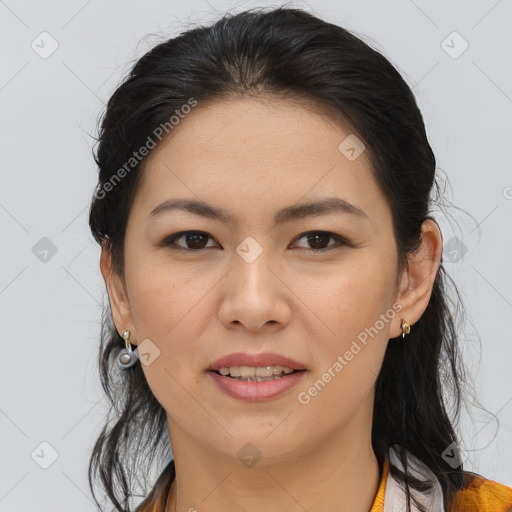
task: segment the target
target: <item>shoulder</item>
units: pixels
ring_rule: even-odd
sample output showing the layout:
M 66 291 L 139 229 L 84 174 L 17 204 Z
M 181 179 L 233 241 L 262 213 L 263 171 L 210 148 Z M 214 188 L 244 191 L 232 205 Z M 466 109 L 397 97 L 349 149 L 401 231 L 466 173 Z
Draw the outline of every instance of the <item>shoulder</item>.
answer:
M 445 500 L 441 485 L 438 479 L 426 465 L 410 453 L 406 452 L 409 468 L 409 473 L 421 480 L 433 483 L 431 489 L 426 492 L 411 489 L 411 494 L 428 512 L 512 512 L 512 488 L 469 471 L 464 471 L 464 484 L 455 494 L 451 501 L 451 505 L 446 510 L 443 505 Z M 386 486 L 383 512 L 391 512 L 398 510 L 406 510 L 405 505 L 406 501 L 402 487 L 390 471 Z M 404 469 L 394 447 L 389 450 L 390 463 L 402 471 Z M 413 509 L 417 512 L 418 510 L 414 505 Z
M 512 512 L 512 488 L 505 485 L 470 472 L 468 475 L 469 482 L 467 486 L 457 492 L 454 498 L 450 512 L 470 512 L 474 511 L 489 512 Z

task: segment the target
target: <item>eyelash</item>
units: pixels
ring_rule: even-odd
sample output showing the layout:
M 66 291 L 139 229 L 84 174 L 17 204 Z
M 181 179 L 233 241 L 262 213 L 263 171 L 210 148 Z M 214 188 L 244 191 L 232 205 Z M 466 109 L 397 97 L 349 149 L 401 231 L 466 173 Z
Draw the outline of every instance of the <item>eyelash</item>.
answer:
M 213 239 L 208 233 L 201 231 L 185 231 L 176 233 L 165 238 L 159 245 L 161 247 L 169 247 L 171 250 L 187 252 L 201 252 L 210 248 L 192 249 L 175 245 L 175 241 L 187 235 L 193 234 L 200 235 L 206 235 L 208 238 Z M 321 249 L 305 249 L 315 253 L 325 252 L 333 249 L 337 247 L 348 246 L 353 246 L 346 239 L 334 233 L 325 231 L 309 231 L 297 236 L 294 241 L 299 240 L 311 234 L 318 234 L 325 235 L 335 240 L 337 244 Z

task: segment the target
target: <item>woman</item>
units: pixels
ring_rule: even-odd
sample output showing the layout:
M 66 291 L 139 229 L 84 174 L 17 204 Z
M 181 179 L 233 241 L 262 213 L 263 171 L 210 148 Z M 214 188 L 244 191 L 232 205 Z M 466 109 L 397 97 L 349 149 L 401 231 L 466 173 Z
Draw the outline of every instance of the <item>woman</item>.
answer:
M 148 472 L 153 460 L 169 462 L 137 511 L 339 511 L 503 511 L 512 509 L 512 489 L 463 470 L 463 458 L 454 429 L 461 398 L 463 377 L 454 319 L 447 305 L 440 229 L 428 212 L 436 164 L 413 93 L 387 59 L 345 30 L 300 10 L 280 8 L 226 16 L 212 26 L 196 28 L 161 44 L 142 57 L 108 103 L 95 156 L 100 179 L 91 204 L 90 227 L 102 250 L 100 267 L 111 299 L 103 328 L 100 360 L 102 381 L 115 413 L 114 425 L 107 422 L 92 453 L 89 476 L 92 490 L 96 473 L 117 510 L 129 511 L 137 479 Z

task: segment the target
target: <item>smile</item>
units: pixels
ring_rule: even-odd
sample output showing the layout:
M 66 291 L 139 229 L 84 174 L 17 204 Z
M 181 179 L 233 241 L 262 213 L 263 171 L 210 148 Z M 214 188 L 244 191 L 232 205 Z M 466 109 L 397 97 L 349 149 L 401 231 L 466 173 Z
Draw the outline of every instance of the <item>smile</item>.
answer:
M 222 368 L 218 371 L 209 371 L 208 374 L 213 380 L 220 391 L 233 398 L 251 402 L 260 402 L 276 398 L 284 394 L 297 384 L 306 372 L 306 370 L 293 370 L 286 368 L 287 371 L 281 370 L 279 366 L 268 366 L 268 367 L 242 367 Z M 232 375 L 231 372 L 235 373 L 240 373 L 246 368 L 254 375 L 245 376 L 239 375 Z M 268 375 L 272 369 L 272 375 L 259 376 L 255 373 L 258 369 L 262 373 L 265 369 Z M 226 374 L 221 374 L 221 370 Z M 275 370 L 278 374 L 273 374 Z

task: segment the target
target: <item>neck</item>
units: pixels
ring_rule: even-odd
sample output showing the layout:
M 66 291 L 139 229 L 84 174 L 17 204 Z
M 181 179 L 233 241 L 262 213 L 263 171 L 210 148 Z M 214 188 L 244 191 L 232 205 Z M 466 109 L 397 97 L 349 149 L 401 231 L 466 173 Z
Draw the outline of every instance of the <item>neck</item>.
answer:
M 292 512 L 317 512 L 329 510 L 340 512 L 368 512 L 372 506 L 380 479 L 379 464 L 371 445 L 371 427 L 362 435 L 360 422 L 353 422 L 340 432 L 336 432 L 309 451 L 302 451 L 294 457 L 290 456 L 277 462 L 273 459 L 263 458 L 251 467 L 247 467 L 238 460 L 219 454 L 192 439 L 175 424 L 170 423 L 171 441 L 177 474 L 168 496 L 166 512 L 200 512 L 205 509 L 211 512 L 223 512 L 227 510 L 243 510 L 247 512 L 280 512 L 284 510 Z

